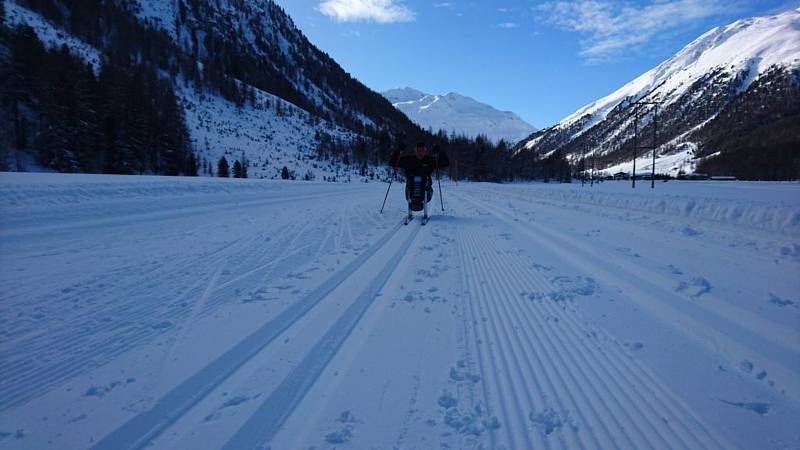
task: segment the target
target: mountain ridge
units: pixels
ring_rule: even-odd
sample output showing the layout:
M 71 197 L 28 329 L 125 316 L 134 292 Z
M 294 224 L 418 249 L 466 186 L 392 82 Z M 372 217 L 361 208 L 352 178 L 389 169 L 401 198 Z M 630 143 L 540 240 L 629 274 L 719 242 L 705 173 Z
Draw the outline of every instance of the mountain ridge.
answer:
M 774 93 L 769 99 L 763 96 L 763 85 L 759 97 L 764 102 L 781 104 L 783 95 L 796 96 L 798 80 L 796 70 L 800 65 L 800 8 L 772 16 L 743 19 L 707 31 L 671 57 L 610 94 L 579 109 L 555 125 L 531 135 L 515 147 L 516 155 L 529 152 L 545 157 L 558 151 L 575 163 L 586 155 L 596 159 L 602 169 L 610 171 L 632 171 L 635 101 L 659 102 L 659 133 L 656 171 L 673 175 L 708 165 L 710 160 L 725 154 L 733 144 L 735 151 L 750 159 L 758 156 L 755 149 L 760 146 L 755 138 L 741 138 L 735 144 L 703 139 L 703 127 L 715 126 L 720 113 L 737 98 L 747 97 L 749 89 L 762 77 L 774 79 Z M 787 165 L 785 176 L 800 176 L 800 165 L 789 152 L 790 140 L 781 139 L 773 144 L 786 150 L 776 165 Z M 652 135 L 654 110 L 650 107 L 640 108 L 640 136 Z M 714 167 L 717 172 L 735 172 L 744 178 L 772 177 L 768 174 L 749 173 L 745 168 L 728 165 Z M 739 102 L 747 115 L 756 115 L 759 105 Z M 796 116 L 799 110 L 790 104 L 778 113 L 783 116 Z M 652 169 L 652 163 L 641 158 L 636 167 Z
M 537 129 L 509 111 L 500 111 L 490 105 L 478 101 L 471 97 L 454 92 L 449 92 L 443 95 L 428 94 L 413 88 L 405 87 L 385 91 L 381 94 L 388 99 L 394 107 L 402 111 L 413 121 L 425 129 L 429 129 L 435 132 L 439 130 L 474 137 L 484 135 L 494 142 L 499 142 L 501 139 L 512 145 Z

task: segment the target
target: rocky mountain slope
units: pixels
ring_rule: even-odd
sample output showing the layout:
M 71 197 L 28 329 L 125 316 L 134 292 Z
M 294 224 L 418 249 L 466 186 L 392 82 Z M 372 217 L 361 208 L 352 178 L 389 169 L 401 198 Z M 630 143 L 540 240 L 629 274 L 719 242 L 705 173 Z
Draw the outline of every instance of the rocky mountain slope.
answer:
M 632 171 L 635 132 L 638 127 L 638 146 L 652 146 L 656 130 L 657 157 L 656 172 L 673 174 L 700 170 L 752 179 L 783 179 L 800 177 L 800 159 L 797 154 L 797 144 L 800 140 L 800 8 L 773 16 L 740 20 L 705 33 L 674 56 L 611 94 L 580 109 L 554 126 L 534 133 L 515 148 L 517 154 L 551 155 L 558 150 L 574 163 L 584 157 L 595 159 L 598 166 L 609 172 Z M 652 171 L 652 156 L 638 151 L 637 171 Z

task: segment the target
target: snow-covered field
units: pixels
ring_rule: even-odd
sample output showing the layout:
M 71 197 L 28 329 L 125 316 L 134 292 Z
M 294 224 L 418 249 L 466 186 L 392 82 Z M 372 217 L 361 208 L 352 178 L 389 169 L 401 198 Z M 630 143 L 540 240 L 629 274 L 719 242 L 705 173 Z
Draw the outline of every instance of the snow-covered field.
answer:
M 0 173 L 0 449 L 325 449 L 733 448 L 754 449 L 800 448 L 800 184 L 673 182 L 632 189 L 626 182 L 607 182 L 591 188 L 573 185 L 444 184 L 445 214 L 434 197 L 435 215 L 427 226 L 400 224 L 404 209 L 401 186 L 394 185 L 384 215 L 378 213 L 387 185 L 172 178 Z

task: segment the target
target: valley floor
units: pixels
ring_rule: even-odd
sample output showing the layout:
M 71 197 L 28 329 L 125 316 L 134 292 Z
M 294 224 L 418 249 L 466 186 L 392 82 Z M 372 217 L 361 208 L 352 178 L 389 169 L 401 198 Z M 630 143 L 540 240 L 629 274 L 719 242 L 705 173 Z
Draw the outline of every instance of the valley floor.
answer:
M 445 213 L 436 192 L 431 222 L 403 225 L 402 187 L 394 184 L 385 213 L 378 213 L 387 185 L 382 183 L 339 185 L 302 182 L 0 173 L 0 449 L 329 449 L 393 449 L 800 448 L 800 184 L 676 182 L 637 186 L 612 181 L 597 185 L 443 183 Z

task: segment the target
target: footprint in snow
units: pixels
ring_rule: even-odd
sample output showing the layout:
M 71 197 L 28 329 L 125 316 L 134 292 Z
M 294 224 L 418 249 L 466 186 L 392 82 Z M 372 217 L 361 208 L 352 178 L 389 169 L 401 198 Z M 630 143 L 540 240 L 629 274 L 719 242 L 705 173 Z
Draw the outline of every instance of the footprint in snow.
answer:
M 577 431 L 578 426 L 570 417 L 569 412 L 559 412 L 549 407 L 539 411 L 531 411 L 529 414 L 529 419 L 535 426 L 539 427 L 542 433 L 548 436 L 554 432 L 562 429 L 565 425 L 570 427 L 573 431 Z
M 769 292 L 769 303 L 774 304 L 782 308 L 785 307 L 793 307 L 797 308 L 798 302 L 791 300 L 782 298 L 775 295 Z
M 325 435 L 325 442 L 332 444 L 342 444 L 348 442 L 354 435 L 355 424 L 359 422 L 353 413 L 348 410 L 344 410 L 335 420 L 339 424 L 337 429 Z
M 769 412 L 770 408 L 770 404 L 757 402 L 731 402 L 723 399 L 719 399 L 720 402 L 743 409 L 751 411 L 756 413 L 760 415 L 765 415 Z
M 552 300 L 557 301 L 572 299 L 576 296 L 590 296 L 594 295 L 598 287 L 596 282 L 590 277 L 576 276 L 578 277 L 557 276 L 550 279 L 550 282 L 560 289 L 558 291 L 548 294 Z
M 451 380 L 455 382 L 465 382 L 476 383 L 481 380 L 479 375 L 469 373 L 467 370 L 456 368 L 458 367 L 451 367 L 450 373 L 449 375 Z
M 106 386 L 97 386 L 93 385 L 85 391 L 85 396 L 90 397 L 102 397 L 110 392 L 114 389 L 124 384 L 120 381 L 113 381 Z M 128 378 L 125 384 L 129 384 L 136 380 L 132 378 Z
M 670 272 L 671 273 L 675 275 L 683 275 L 683 271 L 675 266 L 671 264 L 667 266 Z
M 644 344 L 640 342 L 636 342 L 632 343 L 624 343 L 623 345 L 629 349 L 633 351 L 637 351 L 642 349 L 644 346 Z
M 687 225 L 681 229 L 681 233 L 685 236 L 696 236 L 702 234 L 702 232 L 695 229 Z
M 796 259 L 800 259 L 800 245 L 793 243 L 783 246 L 779 250 L 780 256 L 787 257 Z
M 7 432 L 0 432 L 0 441 L 2 441 L 6 438 L 12 436 L 16 439 L 20 439 L 24 438 L 26 434 L 25 433 L 24 429 L 19 429 L 14 432 L 15 433 Z
M 696 299 L 708 293 L 712 290 L 712 286 L 710 282 L 703 277 L 694 277 L 690 283 L 684 282 L 680 282 L 678 286 L 676 287 L 675 292 L 682 293 L 689 295 L 691 298 Z
M 257 396 L 251 397 L 241 395 L 239 396 L 235 396 L 230 399 L 226 401 L 219 407 L 215 411 L 204 418 L 204 422 L 210 422 L 219 419 L 224 409 L 232 408 L 238 406 L 247 402 L 260 396 L 260 393 Z
M 626 255 L 632 256 L 638 258 L 642 257 L 641 256 L 640 254 L 634 252 L 633 249 L 626 247 L 620 247 L 615 250 Z

